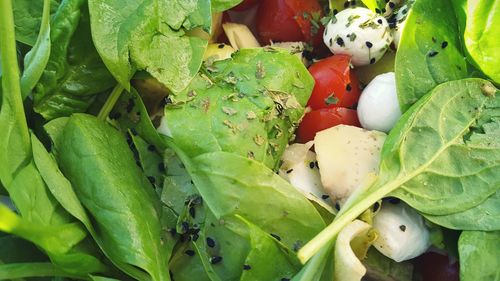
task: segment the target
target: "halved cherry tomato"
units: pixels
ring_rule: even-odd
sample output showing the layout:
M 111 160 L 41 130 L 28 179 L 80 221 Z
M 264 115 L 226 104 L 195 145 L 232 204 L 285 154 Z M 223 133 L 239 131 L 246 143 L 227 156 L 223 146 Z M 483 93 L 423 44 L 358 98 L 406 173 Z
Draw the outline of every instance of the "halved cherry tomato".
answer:
M 244 0 L 239 4 L 231 9 L 231 10 L 239 12 L 247 10 L 251 8 L 257 4 L 261 0 Z
M 416 259 L 416 269 L 421 273 L 422 281 L 459 281 L 459 268 L 458 261 L 452 262 L 449 260 L 448 256 L 433 252 L 429 252 L 424 254 Z
M 344 107 L 351 107 L 355 106 L 359 99 L 360 95 L 359 82 L 355 74 L 350 68 L 350 57 L 346 55 L 335 55 L 319 61 L 313 64 L 309 67 L 309 71 L 315 80 L 315 85 L 311 96 L 307 104 L 313 109 Z
M 329 108 L 325 109 L 314 110 L 308 113 L 307 112 L 299 126 L 297 133 L 299 141 L 303 143 L 313 140 L 317 132 L 327 129 L 334 126 L 342 124 L 354 126 L 361 127 L 358 119 L 356 110 L 345 108 Z
M 322 41 L 323 27 L 319 21 L 323 14 L 321 7 L 317 0 L 263 0 L 258 9 L 256 22 L 258 35 L 262 44 L 267 45 L 270 41 L 279 42 L 288 42 L 303 41 L 311 43 L 315 46 L 321 45 Z

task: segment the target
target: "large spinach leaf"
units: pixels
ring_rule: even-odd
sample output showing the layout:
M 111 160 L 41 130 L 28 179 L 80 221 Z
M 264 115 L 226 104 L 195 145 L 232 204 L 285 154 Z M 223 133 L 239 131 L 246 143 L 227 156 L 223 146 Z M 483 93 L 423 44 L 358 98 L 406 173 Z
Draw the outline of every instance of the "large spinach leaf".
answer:
M 459 240 L 460 270 L 460 280 L 465 281 L 496 281 L 500 280 L 500 268 L 498 265 L 500 262 L 500 232 L 498 231 L 491 232 L 469 231 L 464 231 L 461 235 Z
M 52 119 L 62 116 L 66 116 L 75 112 L 84 112 L 89 106 L 96 95 L 110 89 L 115 83 L 113 77 L 106 68 L 93 45 L 90 30 L 90 20 L 85 0 L 64 0 L 53 18 L 51 29 L 51 40 L 52 44 L 50 58 L 41 78 L 34 90 L 34 109 L 46 119 Z
M 446 215 L 474 208 L 498 190 L 500 183 L 500 141 L 494 140 L 495 131 L 480 130 L 474 126 L 480 124 L 483 130 L 486 125 L 498 127 L 500 120 L 482 117 L 489 114 L 488 107 L 497 103 L 496 89 L 490 82 L 479 79 L 465 79 L 441 84 L 424 97 L 405 113 L 387 138 L 383 148 L 379 177 L 374 183 L 358 190 L 346 203 L 330 226 L 314 239 L 299 252 L 299 257 L 304 261 L 311 257 L 319 248 L 329 241 L 346 225 L 377 201 L 391 193 L 399 197 L 421 212 L 437 215 Z
M 434 1 L 430 0 L 420 0 L 415 2 L 407 18 L 396 56 L 395 68 L 398 97 L 401 109 L 405 111 L 414 103 L 440 83 L 464 78 L 468 76 L 467 64 L 465 60 L 459 33 L 457 19 L 453 9 L 451 0 Z
M 215 63 L 207 68 L 207 74 L 197 76 L 185 91 L 172 97 L 174 105 L 167 105 L 165 112 L 166 122 L 177 145 L 191 157 L 214 151 L 225 151 L 254 159 L 272 168 L 276 167 L 281 156 L 303 114 L 305 105 L 313 88 L 313 79 L 298 58 L 284 51 L 259 49 L 242 49 L 230 59 Z
M 500 54 L 497 49 L 500 43 L 500 29 L 496 26 L 500 25 L 500 1 L 496 0 L 485 0 L 475 1 L 453 0 L 458 9 L 462 9 L 459 13 L 459 20 L 461 20 L 461 24 L 464 28 L 463 33 L 463 39 L 467 54 L 475 66 L 497 83 L 500 83 L 500 71 L 498 67 L 498 61 L 500 61 Z
M 166 1 L 140 0 L 114 0 L 110 1 L 90 0 L 89 5 L 92 29 L 92 37 L 98 52 L 113 75 L 125 89 L 130 90 L 129 80 L 137 69 L 145 70 L 173 91 L 180 91 L 186 87 L 194 75 L 198 72 L 208 40 L 190 35 L 189 31 L 199 27 L 210 33 L 211 25 L 211 9 L 209 0 L 200 0 L 182 1 L 174 0 Z
M 132 265 L 144 270 L 152 280 L 169 280 L 167 269 L 171 243 L 163 240 L 159 217 L 159 202 L 148 180 L 136 164 L 132 153 L 122 135 L 113 128 L 102 121 L 92 116 L 83 114 L 74 114 L 69 119 L 63 130 L 63 135 L 56 144 L 57 158 L 63 172 L 72 184 L 79 199 L 92 216 L 95 221 L 96 232 L 100 234 L 103 243 L 109 246 L 110 256 L 121 257 L 121 262 Z M 136 269 L 133 276 L 143 276 Z M 133 244 L 134 252 L 129 246 Z

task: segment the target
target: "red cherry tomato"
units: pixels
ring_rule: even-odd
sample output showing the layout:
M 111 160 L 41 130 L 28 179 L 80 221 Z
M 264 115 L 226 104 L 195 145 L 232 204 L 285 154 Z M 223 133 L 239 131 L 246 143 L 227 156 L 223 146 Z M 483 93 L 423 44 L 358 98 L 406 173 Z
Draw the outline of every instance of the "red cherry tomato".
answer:
M 258 9 L 256 22 L 258 35 L 262 44 L 267 45 L 270 41 L 279 42 L 288 42 L 303 41 L 311 43 L 315 46 L 321 45 L 322 41 L 323 28 L 319 20 L 323 15 L 321 7 L 317 0 L 263 0 Z
M 424 254 L 416 259 L 416 269 L 421 273 L 422 277 L 422 281 L 459 281 L 459 268 L 458 261 L 451 263 L 448 256 L 433 252 L 429 252 Z
M 307 112 L 299 126 L 297 134 L 298 134 L 298 140 L 303 143 L 313 140 L 317 132 L 327 129 L 334 126 L 342 124 L 354 126 L 361 127 L 358 119 L 356 110 L 345 108 L 329 108 L 325 109 L 314 110 L 308 113 Z
M 353 107 L 358 102 L 360 95 L 359 82 L 355 74 L 350 68 L 350 57 L 346 55 L 335 55 L 319 61 L 313 64 L 309 69 L 309 71 L 315 80 L 315 85 L 311 96 L 307 104 L 313 109 L 327 108 L 344 107 Z
M 239 12 L 247 10 L 251 8 L 257 4 L 261 0 L 244 0 L 239 4 L 231 9 L 231 10 Z

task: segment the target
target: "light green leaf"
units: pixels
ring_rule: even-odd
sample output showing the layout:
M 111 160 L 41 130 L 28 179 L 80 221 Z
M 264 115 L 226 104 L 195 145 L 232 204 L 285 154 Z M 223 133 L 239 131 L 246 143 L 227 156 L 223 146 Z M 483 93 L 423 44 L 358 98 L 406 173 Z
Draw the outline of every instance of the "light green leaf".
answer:
M 496 281 L 500 280 L 500 268 L 498 265 L 500 262 L 500 232 L 498 231 L 491 232 L 469 231 L 463 231 L 459 240 L 460 270 L 460 280 L 465 281 Z
M 90 0 L 89 5 L 91 20 L 93 41 L 104 62 L 113 75 L 125 89 L 130 90 L 129 80 L 136 70 L 145 70 L 171 90 L 176 92 L 185 88 L 200 68 L 204 51 L 209 40 L 190 35 L 189 31 L 199 27 L 210 33 L 211 21 L 210 0 L 169 1 L 163 0 L 159 1 L 147 0 L 136 1 L 132 0 L 114 0 L 110 1 Z
M 212 0 L 211 2 L 212 12 L 222 12 L 227 10 L 237 5 L 243 1 L 241 0 Z

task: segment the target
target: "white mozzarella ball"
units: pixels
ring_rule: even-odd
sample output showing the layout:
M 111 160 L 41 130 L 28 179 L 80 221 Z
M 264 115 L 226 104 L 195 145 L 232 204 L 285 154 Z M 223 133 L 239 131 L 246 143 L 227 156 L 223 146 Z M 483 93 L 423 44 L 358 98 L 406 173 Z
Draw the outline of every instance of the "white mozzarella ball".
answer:
M 359 121 L 364 129 L 389 132 L 399 119 L 401 115 L 401 112 L 397 96 L 395 76 L 394 71 L 376 76 L 367 86 L 363 91 L 358 102 L 357 112 Z
M 325 43 L 329 48 L 333 54 L 346 54 L 352 56 L 352 65 L 357 66 L 372 64 L 381 58 L 389 47 L 392 41 L 392 35 L 390 31 L 388 23 L 384 17 L 373 12 L 366 8 L 357 7 L 343 10 L 335 15 L 326 26 L 323 38 Z
M 375 248 L 381 253 L 397 262 L 408 260 L 423 254 L 431 245 L 429 231 L 425 225 L 422 216 L 409 206 L 402 202 L 394 203 L 388 202 L 383 204 L 380 210 L 374 218 L 373 223 L 373 227 L 377 230 L 379 237 L 374 243 Z

